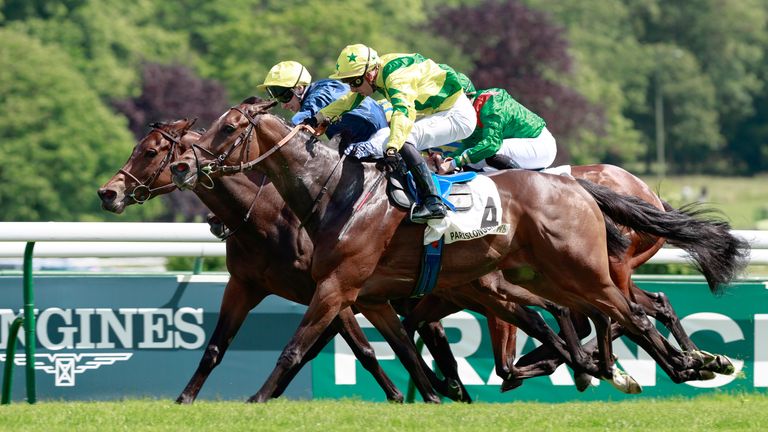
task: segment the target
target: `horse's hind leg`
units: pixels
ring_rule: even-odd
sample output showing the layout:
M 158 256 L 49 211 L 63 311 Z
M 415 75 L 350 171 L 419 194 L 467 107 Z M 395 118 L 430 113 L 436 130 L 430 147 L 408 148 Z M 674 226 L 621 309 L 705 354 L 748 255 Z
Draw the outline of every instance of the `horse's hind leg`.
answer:
M 220 364 L 226 351 L 250 310 L 254 308 L 268 294 L 262 290 L 255 290 L 233 275 L 226 285 L 217 323 L 195 372 L 183 391 L 176 400 L 177 403 L 186 404 L 194 402 L 207 378 L 215 367 Z

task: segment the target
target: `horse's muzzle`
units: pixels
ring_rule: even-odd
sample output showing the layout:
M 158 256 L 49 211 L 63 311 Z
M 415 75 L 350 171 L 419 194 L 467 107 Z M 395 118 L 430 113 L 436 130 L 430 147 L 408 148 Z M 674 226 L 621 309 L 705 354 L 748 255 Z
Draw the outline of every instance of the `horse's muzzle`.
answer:
M 195 187 L 197 175 L 187 162 L 178 162 L 171 164 L 170 168 L 172 181 L 179 189 L 191 189 Z

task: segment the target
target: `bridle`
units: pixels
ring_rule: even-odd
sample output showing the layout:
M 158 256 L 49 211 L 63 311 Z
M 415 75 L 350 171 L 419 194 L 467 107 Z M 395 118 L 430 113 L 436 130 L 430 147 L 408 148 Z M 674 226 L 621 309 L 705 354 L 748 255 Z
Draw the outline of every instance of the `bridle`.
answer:
M 142 204 L 151 198 L 155 192 L 176 186 L 172 183 L 155 188 L 151 187 L 153 183 L 170 162 L 176 150 L 176 147 L 181 145 L 180 139 L 158 127 L 154 127 L 152 132 L 158 132 L 164 138 L 170 142 L 170 148 L 158 167 L 149 177 L 146 181 L 141 181 L 135 176 L 122 167 L 118 172 L 132 179 L 137 184 L 130 193 L 125 195 L 138 204 Z
M 206 153 L 214 159 L 202 167 L 196 151 L 194 151 L 197 169 L 198 177 L 203 174 L 210 179 L 210 174 L 218 172 L 222 174 L 233 174 L 252 170 L 261 162 L 278 151 L 293 139 L 299 131 L 304 130 L 310 132 L 310 138 L 306 143 L 317 141 L 315 131 L 311 126 L 304 124 L 297 125 L 273 147 L 252 161 L 244 162 L 234 165 L 223 164 L 236 148 L 244 143 L 249 143 L 253 136 L 253 132 L 258 125 L 257 119 L 238 106 L 229 108 L 241 113 L 250 123 L 226 151 L 218 155 L 196 144 L 192 148 Z M 347 155 L 342 155 L 325 181 L 318 195 L 313 201 L 311 208 L 307 215 L 301 219 L 300 227 L 304 226 L 309 217 L 315 212 L 322 198 L 328 190 L 327 186 L 336 171 Z M 245 157 L 247 159 L 251 148 L 247 145 Z M 256 114 L 263 114 L 263 111 Z

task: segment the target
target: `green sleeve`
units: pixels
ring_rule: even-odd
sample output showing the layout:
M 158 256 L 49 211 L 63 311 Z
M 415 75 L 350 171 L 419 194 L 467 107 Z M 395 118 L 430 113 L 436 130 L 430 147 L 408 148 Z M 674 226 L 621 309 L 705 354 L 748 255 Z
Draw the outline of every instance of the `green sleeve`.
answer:
M 345 113 L 354 109 L 366 98 L 358 93 L 349 92 L 320 110 L 322 114 L 334 122 Z
M 464 140 L 464 148 L 466 148 L 458 159 L 457 165 L 463 165 L 469 163 L 477 163 L 497 153 L 501 147 L 504 137 L 504 130 L 509 120 L 509 114 L 504 108 L 503 98 L 496 99 L 500 96 L 495 96 L 488 99 L 481 109 L 479 116 L 477 128 L 471 136 Z

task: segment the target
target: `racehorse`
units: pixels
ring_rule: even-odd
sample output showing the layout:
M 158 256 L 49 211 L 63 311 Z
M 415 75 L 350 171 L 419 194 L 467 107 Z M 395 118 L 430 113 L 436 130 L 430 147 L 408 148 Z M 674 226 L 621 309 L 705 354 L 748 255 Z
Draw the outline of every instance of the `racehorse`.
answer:
M 416 278 L 422 227 L 400 223 L 407 213 L 389 204 L 376 170 L 355 160 L 345 159 L 296 128 L 292 132 L 285 122 L 267 112 L 273 104 L 247 101 L 222 116 L 197 144 L 213 158 L 206 166 L 210 172 L 229 173 L 254 167 L 268 175 L 308 232 L 315 245 L 312 272 L 318 287 L 303 320 L 267 382 L 250 400 L 261 402 L 294 366 L 343 307 L 355 304 L 386 338 L 410 372 L 425 401 L 434 401 L 434 393 L 419 368 L 414 350 L 387 299 L 407 297 Z M 508 171 L 489 176 L 496 184 L 502 200 L 502 219 L 513 227 L 511 233 L 446 245 L 442 271 L 434 293 L 460 305 L 467 299 L 480 304 L 505 320 L 511 320 L 507 285 L 488 278 L 489 272 L 530 267 L 527 278 L 518 279 L 504 272 L 505 279 L 592 318 L 600 336 L 600 376 L 608 375 L 612 363 L 607 316 L 619 323 L 633 340 L 644 347 L 676 383 L 700 377 L 701 360 L 673 348 L 648 321 L 641 307 L 623 295 L 610 278 L 603 212 L 634 230 L 681 241 L 696 242 L 688 233 L 690 227 L 707 231 L 710 239 L 723 244 L 708 251 L 724 269 L 723 281 L 728 282 L 742 264 L 740 247 L 746 245 L 729 234 L 727 225 L 699 221 L 682 212 L 661 212 L 648 204 L 566 178 L 530 172 Z M 189 150 L 186 159 L 173 165 L 179 185 L 194 183 L 199 173 L 190 169 L 199 160 Z M 606 205 L 606 198 L 622 205 Z
M 286 230 L 299 230 L 298 223 L 289 216 L 280 230 L 274 230 L 271 223 L 279 196 L 270 184 L 263 185 L 266 178 L 257 176 L 256 180 L 242 181 L 242 175 L 231 178 L 217 179 L 212 184 L 196 188 L 195 192 L 233 228 L 228 239 L 228 266 L 234 277 L 226 289 L 219 322 L 198 369 L 185 390 L 178 398 L 178 402 L 190 402 L 194 400 L 206 378 L 221 361 L 231 339 L 244 319 L 249 306 L 255 307 L 260 297 L 272 292 L 294 300 L 301 295 L 285 295 L 283 285 L 266 283 L 243 271 L 244 259 L 237 257 L 253 253 L 255 261 L 262 262 L 265 244 L 279 244 L 280 240 L 269 241 L 257 235 L 253 247 L 243 247 L 241 243 L 252 241 L 247 229 L 235 236 L 242 227 L 252 224 L 256 231 L 278 236 Z M 166 124 L 154 124 L 151 132 L 138 143 L 125 165 L 98 191 L 104 209 L 121 214 L 127 205 L 142 203 L 156 196 L 173 191 L 173 185 L 168 178 L 167 166 L 200 135 L 190 129 L 192 122 L 184 120 Z M 440 385 L 441 393 L 455 400 L 472 401 L 459 379 L 453 358 L 439 322 L 422 325 L 419 331 L 445 376 L 454 381 Z M 515 327 L 502 328 L 503 335 L 496 330 L 503 322 L 491 323 L 491 330 L 494 335 L 494 346 L 510 346 L 514 344 Z M 283 258 L 290 262 L 306 262 L 306 257 L 289 255 Z M 246 297 L 246 289 L 252 291 L 255 300 L 240 300 L 240 296 Z M 362 362 L 376 373 L 375 365 L 369 359 Z M 384 376 L 384 390 L 389 390 L 388 382 Z M 283 392 L 280 388 L 273 394 L 274 398 Z M 259 196 L 267 202 L 255 202 Z M 306 255 L 309 245 L 304 245 L 303 251 Z M 250 201 L 250 207 L 243 208 Z M 403 315 L 402 306 L 398 311 Z
M 220 179 L 215 184 L 198 186 L 194 191 L 208 207 L 232 229 L 226 240 L 227 246 L 226 264 L 231 276 L 226 285 L 221 305 L 219 319 L 198 367 L 186 387 L 177 399 L 177 403 L 193 403 L 205 381 L 214 368 L 220 364 L 232 340 L 249 312 L 267 296 L 273 294 L 303 304 L 308 304 L 314 290 L 314 283 L 308 272 L 312 245 L 304 231 L 298 229 L 298 222 L 264 175 L 254 172 Z M 142 203 L 156 196 L 175 190 L 167 166 L 201 137 L 199 133 L 189 130 L 194 121 L 181 120 L 166 124 L 152 124 L 152 130 L 137 144 L 127 162 L 98 192 L 104 210 L 122 214 L 127 205 Z M 338 331 L 349 345 L 360 362 L 374 377 L 384 390 L 388 400 L 403 401 L 403 395 L 381 369 L 369 344 L 351 311 L 347 308 L 306 359 L 311 359 Z M 285 386 L 276 389 L 272 397 L 278 397 L 284 390 Z

